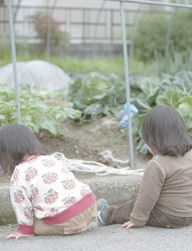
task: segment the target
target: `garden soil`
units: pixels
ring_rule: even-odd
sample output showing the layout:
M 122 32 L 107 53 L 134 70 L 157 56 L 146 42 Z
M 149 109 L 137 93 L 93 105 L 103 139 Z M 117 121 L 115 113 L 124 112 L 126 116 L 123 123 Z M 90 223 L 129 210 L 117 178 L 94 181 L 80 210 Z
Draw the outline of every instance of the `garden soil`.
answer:
M 55 138 L 45 133 L 40 139 L 49 153 L 52 153 L 58 151 L 63 152 L 66 158 L 73 159 L 91 160 L 101 162 L 100 153 L 106 150 L 110 150 L 114 158 L 122 160 L 128 160 L 128 134 L 127 130 L 123 130 L 119 128 L 119 124 L 117 120 L 107 118 L 103 118 L 94 122 L 85 124 L 76 124 L 70 120 L 65 121 L 63 125 L 66 129 L 65 136 Z M 135 152 L 135 168 L 143 168 L 147 161 L 149 160 L 149 156 L 144 156 Z
M 43 144 L 47 153 L 60 152 L 64 153 L 65 157 L 72 159 L 90 160 L 93 161 L 102 162 L 101 160 L 100 153 L 106 150 L 110 150 L 114 158 L 122 160 L 127 160 L 129 155 L 128 150 L 128 134 L 127 130 L 123 130 L 119 128 L 119 123 L 113 119 L 103 118 L 91 123 L 81 124 L 75 123 L 71 120 L 64 121 L 63 126 L 65 130 L 64 136 L 54 137 L 48 133 L 42 132 L 39 137 L 40 140 Z M 134 150 L 135 165 L 135 169 L 139 169 L 144 167 L 149 159 L 149 156 L 146 156 L 139 154 Z M 9 183 L 9 177 L 0 177 L 0 184 L 4 185 Z

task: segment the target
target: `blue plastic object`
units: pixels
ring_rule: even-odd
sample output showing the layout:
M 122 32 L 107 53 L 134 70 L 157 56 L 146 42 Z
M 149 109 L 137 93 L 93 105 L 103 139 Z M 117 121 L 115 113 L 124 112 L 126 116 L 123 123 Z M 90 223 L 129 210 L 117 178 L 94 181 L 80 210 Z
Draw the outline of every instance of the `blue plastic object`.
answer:
M 123 111 L 123 117 L 120 122 L 120 127 L 124 129 L 125 128 L 128 126 L 128 107 L 127 103 L 125 103 Z M 138 110 L 135 106 L 131 104 L 130 107 L 131 112 L 131 116 L 133 116 L 138 113 Z

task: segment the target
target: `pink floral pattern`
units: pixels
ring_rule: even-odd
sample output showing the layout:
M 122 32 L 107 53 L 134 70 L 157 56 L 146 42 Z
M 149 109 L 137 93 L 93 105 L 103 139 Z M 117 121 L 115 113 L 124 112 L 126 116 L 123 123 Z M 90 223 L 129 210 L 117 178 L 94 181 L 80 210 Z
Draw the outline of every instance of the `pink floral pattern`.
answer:
M 49 173 L 47 173 L 42 176 L 44 184 L 45 183 L 46 184 L 50 184 L 54 182 L 58 179 L 58 177 L 57 173 L 53 172 Z
M 75 186 L 75 181 L 71 179 L 69 179 L 62 182 L 63 183 L 63 187 L 68 190 L 73 189 Z
M 24 197 L 22 191 L 23 190 L 19 190 L 15 192 L 14 195 L 14 201 L 17 203 L 22 203 L 24 201 Z
M 42 162 L 44 166 L 49 167 L 53 166 L 57 163 L 52 159 L 43 159 Z
M 19 175 L 19 170 L 20 169 L 16 168 L 13 173 L 11 180 L 11 184 L 15 184 L 17 182 Z
M 76 203 L 77 200 L 76 199 L 74 196 L 71 197 L 63 200 L 64 204 L 65 207 L 68 208 L 71 206 L 75 203 Z
M 37 205 L 35 208 L 40 211 L 44 211 L 44 210 L 41 206 Z
M 30 181 L 31 180 L 36 176 L 37 176 L 38 173 L 36 168 L 31 167 L 30 166 L 27 170 L 25 177 L 26 181 Z
M 83 188 L 80 193 L 81 193 L 81 196 L 84 197 L 89 194 L 90 194 L 90 190 L 86 188 Z
M 58 214 L 58 209 L 54 208 L 52 208 L 50 209 L 51 215 L 52 216 L 56 216 L 54 215 Z
M 33 209 L 31 208 L 25 208 L 24 212 L 24 216 L 25 215 L 27 219 L 33 219 L 34 215 Z
M 31 199 L 34 200 L 37 196 L 39 193 L 39 189 L 37 187 L 33 186 L 32 185 L 31 195 Z
M 57 192 L 52 189 L 48 190 L 48 191 L 45 198 L 44 199 L 45 203 L 50 204 L 54 203 L 56 199 L 57 201 L 58 197 L 58 192 Z

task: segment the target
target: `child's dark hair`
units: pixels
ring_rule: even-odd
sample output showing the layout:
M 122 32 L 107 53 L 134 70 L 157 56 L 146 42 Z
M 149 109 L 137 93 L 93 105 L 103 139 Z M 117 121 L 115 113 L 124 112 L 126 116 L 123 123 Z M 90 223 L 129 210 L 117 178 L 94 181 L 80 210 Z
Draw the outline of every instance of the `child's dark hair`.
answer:
M 149 111 L 144 120 L 142 130 L 142 135 L 147 145 L 153 148 L 153 147 L 157 150 L 159 154 L 163 155 L 174 156 L 182 156 L 192 148 L 192 141 L 188 133 L 183 120 L 177 111 L 172 108 L 165 106 L 156 106 Z
M 45 154 L 43 147 L 33 132 L 25 126 L 16 124 L 11 124 L 13 125 L 8 125 L 0 129 L 0 165 L 3 170 L 8 173 L 12 173 L 16 165 L 23 161 L 24 156 L 31 155 L 41 154 Z

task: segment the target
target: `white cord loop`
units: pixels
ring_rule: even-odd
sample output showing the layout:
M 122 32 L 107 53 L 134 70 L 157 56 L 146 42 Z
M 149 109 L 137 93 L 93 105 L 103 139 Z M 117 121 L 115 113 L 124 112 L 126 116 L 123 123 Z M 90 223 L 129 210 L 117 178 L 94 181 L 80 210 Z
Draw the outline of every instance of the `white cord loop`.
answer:
M 63 153 L 56 152 L 51 155 L 58 160 L 63 162 L 63 164 L 67 166 L 70 171 L 84 173 L 93 173 L 97 175 L 98 176 L 104 176 L 113 174 L 120 175 L 131 175 L 135 174 L 139 175 L 143 175 L 143 169 L 131 170 L 129 170 L 129 167 L 118 168 L 118 169 L 111 166 L 108 166 L 103 164 L 99 162 L 91 161 L 87 161 L 76 159 L 67 159 L 64 155 Z M 110 159 L 115 161 L 115 162 L 123 164 L 128 163 L 128 159 L 127 161 L 123 161 L 116 159 L 114 159 L 112 155 L 109 151 L 105 151 L 108 153 L 103 155 L 110 157 Z

